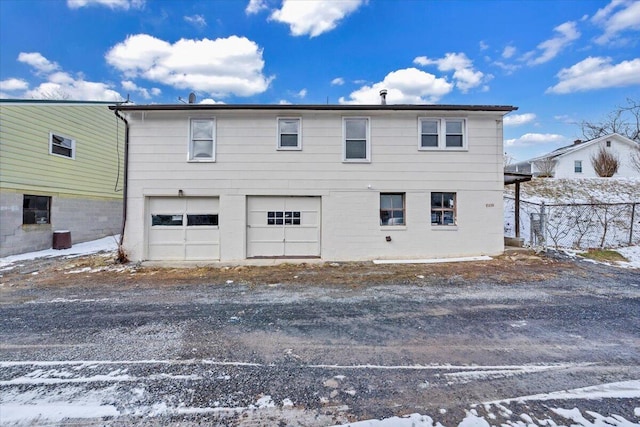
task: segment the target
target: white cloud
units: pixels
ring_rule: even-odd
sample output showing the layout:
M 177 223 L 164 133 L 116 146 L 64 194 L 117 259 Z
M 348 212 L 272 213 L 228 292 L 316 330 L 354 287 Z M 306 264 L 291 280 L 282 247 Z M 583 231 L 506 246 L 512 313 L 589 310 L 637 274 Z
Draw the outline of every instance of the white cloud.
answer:
M 536 115 L 532 113 L 526 113 L 522 114 L 512 114 L 505 116 L 503 122 L 504 126 L 517 126 L 529 123 L 536 119 Z
M 264 62 L 262 56 L 262 49 L 254 42 L 244 37 L 233 36 L 211 40 L 205 38 L 201 40 L 181 39 L 172 44 L 146 34 L 138 34 L 129 37 L 109 50 L 106 55 L 107 62 L 119 70 L 129 79 L 140 77 L 177 88 L 207 92 L 214 97 L 223 97 L 232 94 L 240 96 L 249 96 L 263 92 L 267 89 L 273 77 L 266 77 L 263 73 Z
M 301 99 L 306 97 L 307 93 L 307 89 L 305 88 L 301 90 L 296 94 L 296 97 L 301 98 Z
M 576 22 L 570 21 L 562 24 L 554 28 L 554 30 L 558 35 L 539 44 L 536 51 L 531 51 L 524 55 L 522 59 L 526 60 L 528 65 L 537 65 L 545 63 L 556 57 L 560 52 L 574 41 L 578 39 L 581 35 L 576 26 Z
M 487 50 L 489 47 L 489 45 L 483 41 L 480 41 L 479 43 L 479 47 L 481 51 Z
M 594 23 L 604 29 L 604 33 L 599 37 L 595 39 L 596 43 L 601 44 L 606 44 L 612 41 L 622 32 L 632 30 L 640 30 L 640 2 L 629 0 L 613 0 L 606 6 L 598 10 L 591 20 Z
M 563 69 L 556 75 L 559 79 L 559 83 L 554 86 L 547 89 L 546 93 L 553 93 L 562 94 L 613 87 L 621 87 L 635 85 L 640 85 L 640 58 L 621 62 L 617 64 L 612 64 L 612 59 L 608 57 L 589 57 L 584 60 L 568 68 Z
M 263 10 L 268 8 L 267 3 L 266 5 L 266 0 L 250 0 L 245 10 L 246 15 L 247 14 L 256 14 Z
M 421 66 L 436 65 L 440 71 L 445 72 L 454 71 L 452 78 L 455 82 L 456 87 L 465 94 L 469 89 L 480 86 L 482 83 L 487 81 L 483 72 L 474 70 L 472 61 L 463 53 L 447 53 L 444 58 L 434 59 L 430 59 L 426 56 L 416 57 L 413 62 Z
M 121 85 L 124 90 L 137 93 L 141 95 L 145 99 L 151 99 L 152 95 L 156 96 L 161 93 L 160 89 L 156 88 L 149 90 L 145 88 L 139 86 L 132 81 L 121 81 Z
M 225 104 L 224 102 L 220 101 L 215 101 L 215 100 L 210 98 L 206 98 L 199 102 L 199 104 Z
M 340 77 L 336 77 L 338 78 L 334 78 L 331 82 L 331 85 L 334 86 L 339 86 L 344 85 L 345 81 L 344 78 Z
M 67 6 L 72 9 L 77 9 L 83 7 L 98 5 L 107 7 L 111 9 L 121 9 L 125 10 L 134 9 L 142 9 L 145 4 L 145 0 L 67 0 Z
M 510 45 L 505 47 L 502 53 L 502 57 L 506 59 L 508 59 L 512 57 L 516 52 L 516 48 L 513 46 Z
M 151 91 L 150 91 L 153 96 L 157 96 L 161 95 L 162 91 L 161 89 L 155 87 L 151 88 Z
M 308 35 L 312 38 L 334 29 L 342 19 L 359 8 L 365 2 L 362 0 L 307 0 L 303 1 L 295 0 L 283 0 L 281 9 L 277 9 L 272 12 L 269 19 L 289 25 L 292 36 Z
M 122 96 L 111 88 L 108 84 L 97 82 L 86 81 L 82 79 L 75 79 L 65 73 L 58 73 L 58 82 L 50 81 L 41 84 L 34 89 L 25 92 L 25 96 L 36 99 L 58 99 L 81 100 L 104 101 L 123 101 Z
M 390 72 L 382 81 L 369 86 L 364 86 L 350 94 L 348 99 L 340 97 L 339 104 L 380 104 L 380 99 L 379 92 L 383 89 L 388 90 L 387 99 L 388 104 L 408 104 L 435 103 L 443 96 L 449 93 L 453 89 L 453 85 L 443 78 L 438 78 L 432 74 L 413 68 L 408 68 Z
M 195 26 L 200 28 L 204 27 L 208 24 L 207 23 L 205 19 L 202 15 L 196 14 L 197 15 L 188 16 L 184 16 L 184 20 L 189 23 Z
M 292 103 L 286 100 L 282 99 L 277 103 L 280 105 L 291 105 Z
M 59 69 L 59 65 L 55 62 L 52 62 L 47 59 L 41 54 L 37 52 L 31 52 L 29 53 L 21 52 L 18 57 L 18 61 L 25 63 L 29 65 L 34 68 L 36 72 L 46 74 Z
M 501 61 L 496 61 L 492 63 L 494 64 L 493 65 L 497 66 L 505 71 L 507 75 L 511 74 L 520 68 L 521 68 L 521 66 L 517 64 L 508 64 Z
M 527 133 L 518 138 L 505 140 L 505 146 L 514 147 L 518 147 L 539 145 L 551 143 L 556 143 L 568 141 L 566 140 L 568 139 L 561 135 L 557 134 L 549 134 L 531 133 Z
M 25 80 L 14 78 L 10 78 L 0 82 L 0 90 L 5 91 L 10 91 L 8 92 L 24 90 L 28 89 L 29 85 Z
M 24 88 L 21 97 L 25 98 L 46 99 L 59 99 L 82 100 L 105 101 L 119 101 L 123 100 L 122 96 L 107 83 L 87 81 L 84 77 L 82 73 L 78 73 L 74 76 L 64 71 L 60 70 L 60 66 L 55 62 L 50 61 L 41 54 L 37 52 L 25 53 L 23 52 L 18 55 L 18 61 L 25 63 L 32 67 L 38 76 L 47 80 L 31 90 L 27 90 L 28 86 Z

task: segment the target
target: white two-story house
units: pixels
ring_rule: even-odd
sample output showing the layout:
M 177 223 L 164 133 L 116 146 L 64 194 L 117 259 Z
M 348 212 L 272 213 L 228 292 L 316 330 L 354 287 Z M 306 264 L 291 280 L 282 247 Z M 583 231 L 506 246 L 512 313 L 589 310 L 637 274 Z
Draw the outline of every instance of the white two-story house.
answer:
M 516 108 L 507 106 L 434 105 L 227 105 L 180 104 L 176 105 L 119 105 L 111 108 L 127 122 L 126 219 L 123 247 L 131 261 L 231 261 L 267 257 L 316 258 L 331 260 L 407 259 L 501 254 L 503 250 L 503 116 Z

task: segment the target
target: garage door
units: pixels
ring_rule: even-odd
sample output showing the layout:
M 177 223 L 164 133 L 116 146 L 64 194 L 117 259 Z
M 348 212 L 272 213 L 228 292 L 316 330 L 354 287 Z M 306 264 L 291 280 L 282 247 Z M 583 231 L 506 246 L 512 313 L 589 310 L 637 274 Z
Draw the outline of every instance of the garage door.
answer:
M 291 257 L 320 256 L 320 197 L 248 197 L 247 204 L 247 257 L 275 257 L 284 256 Z
M 148 260 L 219 260 L 219 229 L 218 224 L 219 198 L 188 198 L 166 197 L 153 197 L 149 199 L 148 232 Z

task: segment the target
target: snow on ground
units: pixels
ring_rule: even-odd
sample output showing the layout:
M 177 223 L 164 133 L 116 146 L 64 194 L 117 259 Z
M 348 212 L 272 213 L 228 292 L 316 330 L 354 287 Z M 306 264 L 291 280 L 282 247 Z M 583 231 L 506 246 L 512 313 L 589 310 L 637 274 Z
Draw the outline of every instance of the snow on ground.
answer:
M 11 265 L 17 262 L 32 260 L 39 258 L 66 257 L 69 258 L 92 254 L 104 251 L 114 251 L 118 248 L 119 235 L 112 235 L 96 240 L 74 244 L 71 248 L 58 250 L 50 249 L 8 256 L 0 259 L 0 271 L 4 270 L 11 269 Z

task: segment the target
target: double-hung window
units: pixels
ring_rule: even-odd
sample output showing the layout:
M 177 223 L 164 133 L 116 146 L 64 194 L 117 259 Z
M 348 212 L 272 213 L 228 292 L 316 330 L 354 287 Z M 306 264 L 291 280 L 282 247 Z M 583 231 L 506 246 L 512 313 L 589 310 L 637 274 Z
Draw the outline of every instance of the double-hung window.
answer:
M 447 226 L 452 225 L 456 225 L 456 193 L 450 192 L 431 192 L 431 225 L 443 225 Z
M 459 118 L 419 118 L 418 122 L 419 132 L 419 150 L 465 150 L 467 146 L 466 133 L 466 120 Z
M 301 150 L 301 118 L 278 118 L 278 150 Z
M 380 225 L 386 226 L 397 225 L 405 225 L 405 193 L 380 193 Z
M 575 160 L 574 163 L 574 172 L 577 173 L 581 173 L 583 172 L 582 167 L 582 161 L 580 160 Z
M 74 139 L 55 133 L 51 132 L 49 139 L 49 150 L 50 154 L 68 158 L 75 159 L 76 143 Z
M 189 159 L 191 161 L 215 161 L 215 119 L 211 118 L 200 118 L 196 119 L 191 119 L 190 124 Z
M 353 117 L 343 118 L 343 160 L 346 162 L 371 162 L 371 149 L 369 123 L 369 118 Z

